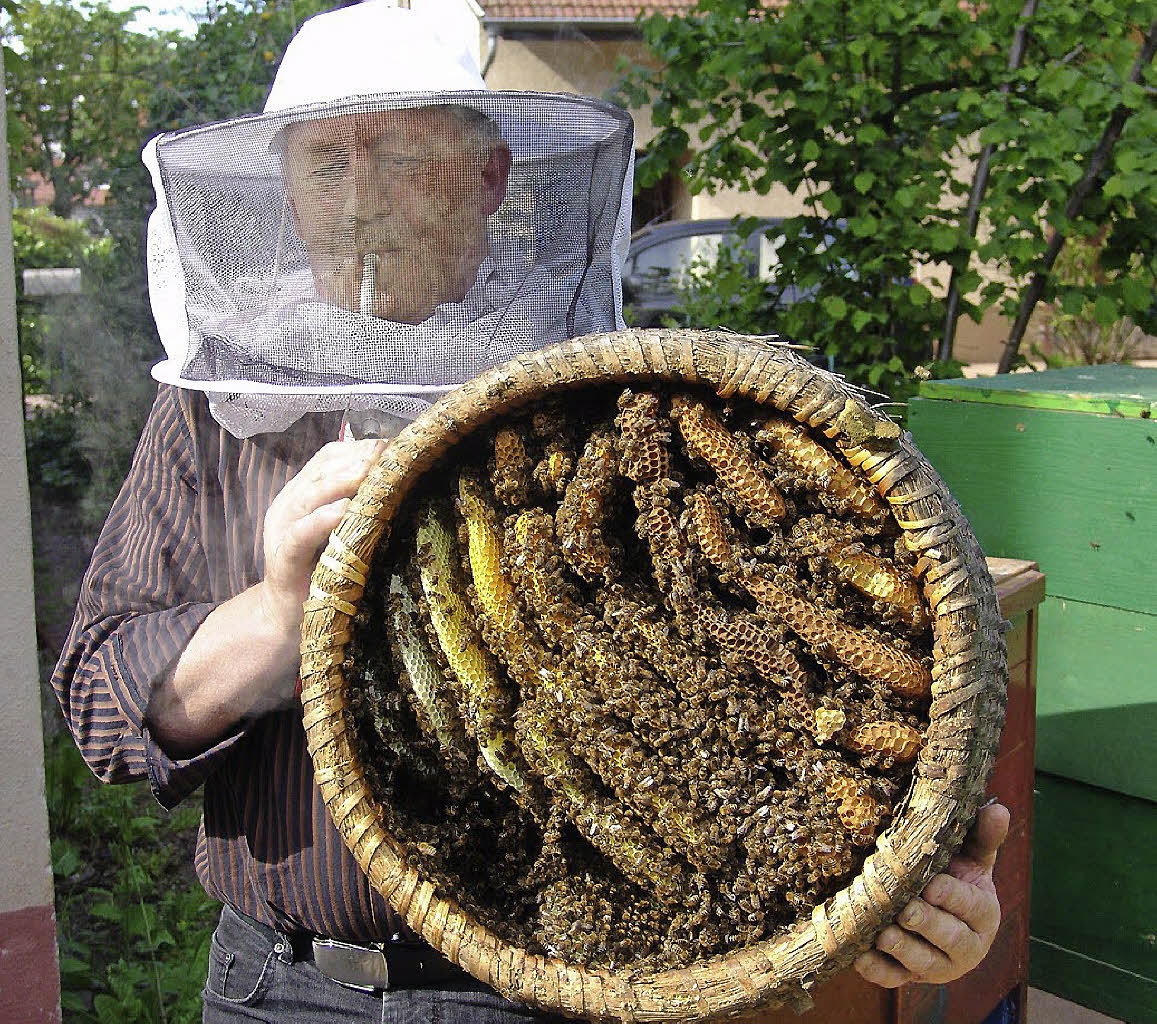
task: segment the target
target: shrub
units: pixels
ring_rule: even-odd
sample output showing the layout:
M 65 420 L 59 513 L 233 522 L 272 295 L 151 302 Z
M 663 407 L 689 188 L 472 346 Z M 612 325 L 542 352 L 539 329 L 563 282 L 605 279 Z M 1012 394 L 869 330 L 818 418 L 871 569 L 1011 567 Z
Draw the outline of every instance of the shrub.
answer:
M 143 786 L 102 786 L 94 780 L 67 733 L 47 739 L 45 757 L 64 1015 L 65 1021 L 89 1024 L 194 1024 L 201 1019 L 200 992 L 203 986 L 210 938 L 220 906 L 206 896 L 190 869 L 199 813 L 197 801 L 188 802 L 170 815 L 162 811 Z

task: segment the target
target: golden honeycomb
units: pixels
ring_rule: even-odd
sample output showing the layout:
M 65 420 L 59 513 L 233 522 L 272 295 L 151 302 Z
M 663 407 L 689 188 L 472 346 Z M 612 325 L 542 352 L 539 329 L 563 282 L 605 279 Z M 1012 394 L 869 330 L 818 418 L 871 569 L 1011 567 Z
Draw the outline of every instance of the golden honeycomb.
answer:
M 664 384 L 644 390 L 591 386 L 519 411 L 460 441 L 420 482 L 373 563 L 344 666 L 351 693 L 349 718 L 384 824 L 423 873 L 485 926 L 527 950 L 602 968 L 678 966 L 767 938 L 851 881 L 907 790 L 928 722 L 932 656 L 930 616 L 903 533 L 886 505 L 828 439 L 754 404 Z

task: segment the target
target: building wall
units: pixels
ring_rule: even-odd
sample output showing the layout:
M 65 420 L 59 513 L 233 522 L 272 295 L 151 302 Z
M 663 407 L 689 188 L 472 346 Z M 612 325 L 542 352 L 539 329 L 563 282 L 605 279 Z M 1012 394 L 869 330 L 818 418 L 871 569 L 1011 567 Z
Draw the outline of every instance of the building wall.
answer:
M 646 59 L 646 48 L 640 40 L 601 38 L 572 27 L 534 38 L 504 36 L 498 39 L 491 64 L 486 76 L 487 85 L 492 89 L 529 90 L 570 93 L 609 100 L 624 78 L 623 63 L 630 67 Z M 641 147 L 654 136 L 647 110 L 632 111 L 636 124 L 636 144 Z M 489 41 L 483 32 L 482 49 L 484 60 L 488 51 Z
M 626 67 L 648 61 L 646 46 L 638 39 L 612 38 L 571 25 L 553 31 L 498 38 L 486 83 L 493 89 L 556 91 L 610 99 L 623 78 Z M 673 219 L 727 217 L 738 214 L 773 217 L 795 216 L 806 212 L 802 195 L 777 186 L 766 195 L 726 188 L 714 194 L 690 195 L 685 188 L 677 190 Z M 964 317 L 959 322 L 955 347 L 956 357 L 968 363 L 996 363 L 1009 327 L 1009 320 L 990 310 L 980 325 Z M 947 268 L 933 265 L 914 268 L 914 276 L 937 294 L 945 294 L 948 277 Z M 642 149 L 656 134 L 647 109 L 632 109 L 636 127 L 636 149 Z M 964 154 L 957 159 L 958 173 L 970 182 L 973 164 Z M 483 31 L 481 49 L 484 61 L 488 51 L 488 39 Z M 993 272 L 981 267 L 982 278 Z
M 0 605 L 0 705 L 0 874 L 0 1017 L 8 1024 L 36 1024 L 60 1020 L 59 989 L 53 905 L 53 891 L 45 795 L 39 679 L 36 654 L 29 496 L 23 440 L 23 405 L 16 332 L 15 291 L 10 207 L 6 189 L 0 207 L 0 506 Z M 5 102 L 0 99 L 0 155 L 7 167 Z

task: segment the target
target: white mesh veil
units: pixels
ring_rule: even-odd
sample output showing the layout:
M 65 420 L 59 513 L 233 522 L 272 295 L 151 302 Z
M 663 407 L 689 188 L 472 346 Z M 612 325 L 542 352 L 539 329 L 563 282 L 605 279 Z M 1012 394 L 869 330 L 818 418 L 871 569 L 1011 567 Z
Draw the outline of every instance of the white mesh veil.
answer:
M 416 13 L 369 2 L 311 20 L 290 46 L 265 114 L 168 134 L 151 141 L 145 153 L 159 199 L 149 230 L 150 294 L 167 358 L 153 369 L 157 380 L 207 392 L 215 418 L 236 436 L 283 429 L 307 411 L 376 409 L 410 419 L 446 390 L 515 355 L 576 335 L 622 327 L 620 269 L 628 241 L 633 133 L 629 115 L 609 104 L 572 96 L 486 91 L 457 54 L 449 71 L 430 68 L 449 51 Z M 437 78 L 450 88 L 320 97 L 322 101 L 268 110 L 318 92 L 301 69 L 316 76 L 319 47 L 308 48 L 311 25 L 327 20 L 343 65 L 355 72 L 323 78 L 322 92 Z M 376 31 L 367 58 L 401 47 L 421 68 L 356 69 L 358 54 L 345 45 L 352 32 L 359 40 Z

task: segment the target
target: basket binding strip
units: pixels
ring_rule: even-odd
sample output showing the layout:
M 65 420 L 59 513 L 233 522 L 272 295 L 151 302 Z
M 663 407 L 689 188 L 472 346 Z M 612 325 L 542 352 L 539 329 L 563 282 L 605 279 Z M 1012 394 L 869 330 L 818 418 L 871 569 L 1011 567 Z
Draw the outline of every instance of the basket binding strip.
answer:
M 807 989 L 848 965 L 957 849 L 983 798 L 1003 725 L 1007 672 L 1001 617 L 984 557 L 959 507 L 929 464 L 893 423 L 871 409 L 856 390 L 782 346 L 721 331 L 627 330 L 580 338 L 521 356 L 476 378 L 439 402 L 390 442 L 333 535 L 314 575 L 302 632 L 303 719 L 318 786 L 342 837 L 375 887 L 428 942 L 503 995 L 553 1011 L 597 1021 L 698 1021 L 738 1016 L 758 1006 L 808 1005 Z M 934 656 L 931 722 L 909 791 L 857 877 L 805 919 L 764 942 L 679 969 L 633 973 L 591 969 L 522 951 L 479 924 L 406 864 L 399 844 L 383 829 L 348 729 L 342 660 L 367 567 L 414 482 L 456 442 L 493 419 L 557 390 L 609 383 L 644 385 L 658 381 L 682 381 L 750 399 L 786 414 L 841 443 L 847 459 L 886 498 L 913 549 L 922 555 L 924 590 L 933 614 Z

